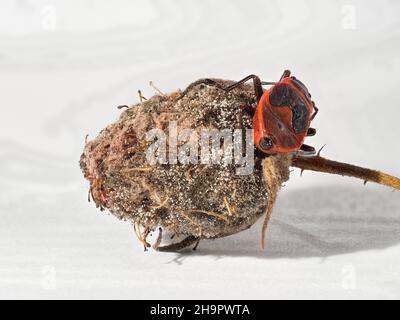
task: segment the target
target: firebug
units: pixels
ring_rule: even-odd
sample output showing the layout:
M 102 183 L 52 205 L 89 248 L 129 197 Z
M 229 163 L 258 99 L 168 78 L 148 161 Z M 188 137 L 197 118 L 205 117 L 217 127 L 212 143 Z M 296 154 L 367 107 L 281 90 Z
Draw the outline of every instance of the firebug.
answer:
M 316 130 L 310 127 L 311 122 L 318 112 L 318 108 L 316 107 L 306 86 L 299 80 L 293 76 L 289 70 L 285 70 L 282 76 L 278 82 L 263 82 L 257 75 L 250 75 L 239 81 L 227 87 L 224 87 L 216 81 L 211 79 L 203 79 L 195 84 L 201 83 L 212 84 L 227 92 L 231 91 L 249 80 L 253 80 L 257 104 L 256 108 L 250 108 L 249 112 L 253 115 L 254 143 L 258 150 L 265 155 L 269 155 L 279 153 L 287 153 L 298 152 L 302 154 L 309 155 L 315 153 L 315 149 L 312 147 L 303 143 L 306 136 L 312 136 L 316 134 Z M 270 89 L 264 90 L 262 85 L 270 85 Z

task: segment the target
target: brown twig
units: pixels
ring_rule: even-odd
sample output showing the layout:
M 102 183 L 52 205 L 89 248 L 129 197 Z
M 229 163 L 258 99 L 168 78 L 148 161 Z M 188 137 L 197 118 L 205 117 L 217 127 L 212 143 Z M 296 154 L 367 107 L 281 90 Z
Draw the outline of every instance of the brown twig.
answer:
M 327 173 L 358 178 L 365 181 L 363 183 L 372 182 L 378 183 L 399 190 L 400 190 L 400 179 L 382 172 L 361 167 L 345 163 L 329 160 L 318 155 L 313 157 L 295 156 L 292 161 L 292 166 L 300 168 L 303 171 L 308 170 Z

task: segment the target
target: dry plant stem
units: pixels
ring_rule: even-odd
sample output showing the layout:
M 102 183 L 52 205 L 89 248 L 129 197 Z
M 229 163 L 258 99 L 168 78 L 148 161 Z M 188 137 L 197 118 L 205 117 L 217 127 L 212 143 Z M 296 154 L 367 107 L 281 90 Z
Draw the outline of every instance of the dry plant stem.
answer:
M 294 156 L 292 162 L 292 166 L 300 168 L 302 170 L 308 170 L 327 173 L 358 178 L 364 180 L 364 183 L 371 181 L 377 183 L 400 190 L 400 179 L 382 172 L 360 167 L 353 165 L 345 163 L 335 161 L 331 160 L 318 156 L 310 157 L 298 156 Z

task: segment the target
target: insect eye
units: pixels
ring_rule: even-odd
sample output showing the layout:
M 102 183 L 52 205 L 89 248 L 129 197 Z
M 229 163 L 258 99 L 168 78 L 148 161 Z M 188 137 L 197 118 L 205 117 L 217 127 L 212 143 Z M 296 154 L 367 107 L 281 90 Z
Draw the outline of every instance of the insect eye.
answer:
M 271 138 L 267 137 L 264 137 L 260 139 L 259 144 L 261 148 L 261 149 L 265 150 L 269 150 L 273 147 L 273 143 Z

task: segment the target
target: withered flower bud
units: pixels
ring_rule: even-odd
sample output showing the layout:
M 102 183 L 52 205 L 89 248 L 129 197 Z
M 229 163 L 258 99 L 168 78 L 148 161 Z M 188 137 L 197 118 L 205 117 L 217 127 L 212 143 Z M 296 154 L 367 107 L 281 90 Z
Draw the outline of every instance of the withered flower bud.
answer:
M 161 229 L 176 236 L 175 243 L 162 247 L 158 241 L 154 246 L 159 250 L 176 250 L 189 245 L 198 243 L 202 239 L 214 239 L 234 234 L 252 226 L 266 211 L 270 211 L 281 184 L 289 178 L 290 155 L 280 155 L 264 159 L 254 158 L 254 166 L 249 174 L 237 174 L 238 164 L 232 163 L 210 164 L 185 164 L 168 162 L 164 164 L 150 164 L 146 156 L 146 152 L 153 142 L 146 139 L 146 135 L 150 130 L 159 129 L 167 133 L 166 159 L 168 160 L 171 152 L 168 129 L 171 122 L 176 122 L 178 136 L 186 129 L 193 129 L 196 137 L 200 137 L 203 129 L 252 129 L 252 117 L 245 111 L 245 107 L 256 104 L 253 87 L 245 84 L 238 90 L 226 93 L 214 87 L 196 83 L 183 93 L 179 91 L 168 95 L 157 95 L 124 111 L 118 121 L 104 129 L 98 137 L 86 144 L 80 163 L 84 176 L 90 183 L 90 195 L 99 208 L 108 210 L 117 218 L 129 221 L 134 225 L 138 236 L 147 249 L 150 245 L 146 239 L 150 232 Z M 184 142 L 178 142 L 178 150 Z M 220 81 L 227 84 L 232 82 Z

